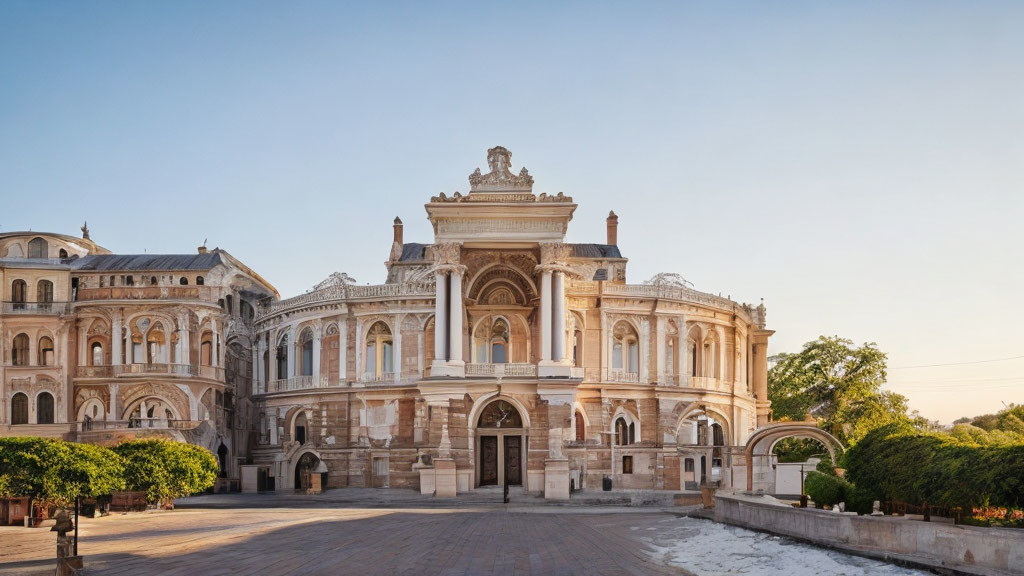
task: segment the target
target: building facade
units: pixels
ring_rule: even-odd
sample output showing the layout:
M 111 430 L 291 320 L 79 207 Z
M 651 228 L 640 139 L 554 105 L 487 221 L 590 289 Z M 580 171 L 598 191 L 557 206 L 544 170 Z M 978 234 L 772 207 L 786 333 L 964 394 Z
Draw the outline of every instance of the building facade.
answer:
M 4 289 L 3 432 L 54 431 L 86 441 L 108 441 L 129 435 L 163 434 L 202 444 L 220 455 L 226 478 L 238 478 L 240 464 L 249 464 L 278 489 L 308 489 L 315 475 L 329 487 L 367 486 L 415 488 L 442 496 L 507 483 L 559 499 L 572 488 L 599 489 L 605 476 L 617 487 L 680 490 L 711 482 L 738 486 L 745 474 L 739 453 L 754 429 L 768 422 L 766 310 L 694 290 L 674 274 L 661 274 L 644 283 L 627 283 L 627 261 L 617 247 L 618 218 L 611 212 L 604 244 L 571 244 L 564 241 L 576 204 L 566 194 L 535 194 L 528 170 L 512 171 L 510 151 L 498 146 L 488 151 L 488 173 L 471 173 L 469 194 L 437 195 L 425 205 L 435 235 L 431 243 L 407 243 L 397 217 L 384 285 L 358 286 L 338 272 L 302 296 L 281 300 L 272 286 L 221 249 L 187 256 L 114 256 L 84 238 L 19 233 L 0 236 L 0 268 Z M 44 303 L 43 280 L 53 283 L 49 308 Z M 53 419 L 47 416 L 46 392 L 52 395 Z M 40 258 L 38 237 L 47 243 L 47 255 Z

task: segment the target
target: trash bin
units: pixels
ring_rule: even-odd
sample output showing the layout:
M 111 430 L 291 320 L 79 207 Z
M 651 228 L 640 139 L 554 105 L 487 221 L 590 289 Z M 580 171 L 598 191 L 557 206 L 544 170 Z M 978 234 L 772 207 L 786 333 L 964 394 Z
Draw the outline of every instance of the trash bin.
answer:
M 608 475 L 604 475 L 602 481 L 602 487 L 603 491 L 612 491 L 612 479 Z

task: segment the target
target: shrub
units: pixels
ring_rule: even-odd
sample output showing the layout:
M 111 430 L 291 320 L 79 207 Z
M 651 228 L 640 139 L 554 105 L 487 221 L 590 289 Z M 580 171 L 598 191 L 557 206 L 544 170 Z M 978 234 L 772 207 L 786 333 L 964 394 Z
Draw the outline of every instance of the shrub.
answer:
M 124 442 L 113 449 L 124 458 L 127 489 L 137 491 L 145 491 L 149 500 L 153 502 L 162 502 L 204 491 L 213 486 L 216 480 L 219 465 L 213 454 L 204 448 L 190 444 L 158 439 L 144 439 Z
M 853 491 L 853 487 L 845 479 L 815 471 L 807 474 L 805 482 L 805 490 L 818 507 L 827 506 L 833 506 L 841 502 L 848 502 L 848 497 Z

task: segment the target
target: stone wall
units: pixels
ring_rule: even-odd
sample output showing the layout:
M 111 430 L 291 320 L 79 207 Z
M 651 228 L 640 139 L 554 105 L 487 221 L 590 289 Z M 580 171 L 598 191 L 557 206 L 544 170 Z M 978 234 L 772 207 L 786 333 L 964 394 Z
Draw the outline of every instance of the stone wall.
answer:
M 723 494 L 715 497 L 715 520 L 721 522 L 792 537 L 812 543 L 885 559 L 893 559 L 970 574 L 999 575 L 1019 574 L 1024 564 L 1024 530 L 962 526 L 938 522 L 926 522 L 899 517 L 879 517 L 850 515 L 812 509 L 801 509 L 773 504 L 768 500 L 757 502 L 758 498 Z

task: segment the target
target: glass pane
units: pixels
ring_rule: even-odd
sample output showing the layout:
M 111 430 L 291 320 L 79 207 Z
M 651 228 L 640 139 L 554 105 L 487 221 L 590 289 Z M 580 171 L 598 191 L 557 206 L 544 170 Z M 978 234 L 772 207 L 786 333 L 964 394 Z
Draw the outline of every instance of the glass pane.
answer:
M 621 370 L 623 366 L 622 349 L 622 344 L 617 342 L 613 345 L 613 369 Z
M 377 365 L 376 344 L 375 342 L 369 342 L 366 347 L 365 364 L 364 371 L 368 374 L 375 374 Z
M 505 345 L 496 343 L 492 345 L 492 363 L 507 363 L 507 351 Z
M 638 345 L 635 343 L 630 343 L 629 348 L 629 373 L 638 373 L 638 368 L 639 360 Z
M 383 371 L 388 373 L 393 372 L 393 348 L 391 342 L 385 342 L 383 345 Z

